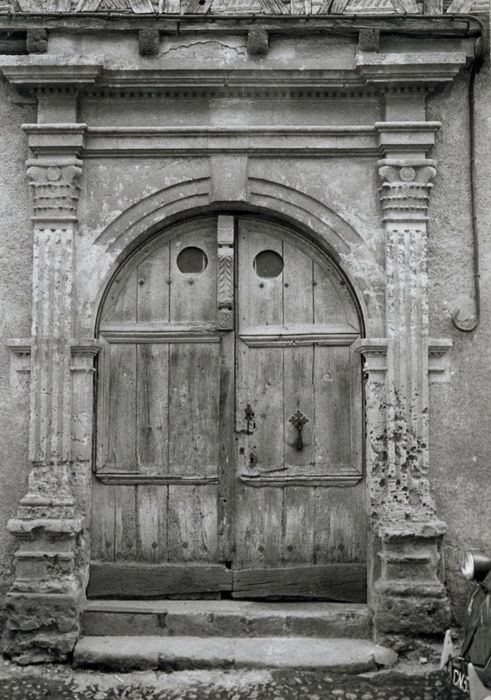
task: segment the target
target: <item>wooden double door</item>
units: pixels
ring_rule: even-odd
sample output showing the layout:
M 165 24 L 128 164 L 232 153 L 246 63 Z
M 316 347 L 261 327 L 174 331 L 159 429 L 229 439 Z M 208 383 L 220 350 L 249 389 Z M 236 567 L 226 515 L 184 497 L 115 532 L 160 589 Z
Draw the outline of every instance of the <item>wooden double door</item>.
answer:
M 156 236 L 125 263 L 110 285 L 100 316 L 99 333 L 102 344 L 98 367 L 97 452 L 93 485 L 92 560 L 88 596 L 230 596 L 277 599 L 286 598 L 364 601 L 366 521 L 362 467 L 362 411 L 360 359 L 352 346 L 360 334 L 359 317 L 349 286 L 335 265 L 315 245 L 283 225 L 257 217 L 220 215 L 193 219 Z

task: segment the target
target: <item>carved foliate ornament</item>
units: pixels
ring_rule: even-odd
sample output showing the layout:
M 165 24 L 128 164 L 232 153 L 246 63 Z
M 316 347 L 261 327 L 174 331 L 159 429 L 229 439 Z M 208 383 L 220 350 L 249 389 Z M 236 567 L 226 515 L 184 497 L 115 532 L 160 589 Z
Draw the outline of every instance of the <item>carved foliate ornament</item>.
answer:
M 429 201 L 430 191 L 433 186 L 432 181 L 436 175 L 436 169 L 433 161 L 426 161 L 422 164 L 415 164 L 393 163 L 382 160 L 378 171 L 381 181 L 380 196 L 385 220 L 392 219 L 425 219 Z
M 59 164 L 55 163 L 41 163 L 37 161 L 27 161 L 27 175 L 30 181 L 33 199 L 33 210 L 35 218 L 52 219 L 76 219 L 76 214 L 80 187 L 79 183 L 82 172 L 82 162 L 74 158 L 73 162 Z
M 229 216 L 218 216 L 218 243 L 217 300 L 218 326 L 223 330 L 229 330 L 233 329 L 233 306 L 234 284 L 234 249 L 233 245 L 234 241 L 233 217 Z

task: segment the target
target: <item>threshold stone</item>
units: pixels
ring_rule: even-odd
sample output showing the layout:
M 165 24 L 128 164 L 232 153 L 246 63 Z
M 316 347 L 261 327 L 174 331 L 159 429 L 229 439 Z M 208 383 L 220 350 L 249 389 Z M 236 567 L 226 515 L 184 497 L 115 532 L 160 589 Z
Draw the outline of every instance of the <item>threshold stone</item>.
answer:
M 187 636 L 170 637 L 152 636 L 145 637 L 117 636 L 85 636 L 80 639 L 75 648 L 73 661 L 76 667 L 125 671 L 148 669 L 167 671 L 220 668 L 287 668 L 328 670 L 333 672 L 358 673 L 376 670 L 377 668 L 391 666 L 397 662 L 397 654 L 391 650 L 364 639 L 293 637 L 210 637 L 206 638 Z

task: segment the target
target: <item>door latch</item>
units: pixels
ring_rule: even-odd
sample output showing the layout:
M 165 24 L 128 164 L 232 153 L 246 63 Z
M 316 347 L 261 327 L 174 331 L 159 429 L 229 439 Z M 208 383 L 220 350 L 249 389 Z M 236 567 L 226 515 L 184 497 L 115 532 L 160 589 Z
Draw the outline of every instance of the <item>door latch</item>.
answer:
M 249 402 L 245 409 L 246 430 L 246 434 L 252 435 L 256 426 L 254 420 L 255 414 Z

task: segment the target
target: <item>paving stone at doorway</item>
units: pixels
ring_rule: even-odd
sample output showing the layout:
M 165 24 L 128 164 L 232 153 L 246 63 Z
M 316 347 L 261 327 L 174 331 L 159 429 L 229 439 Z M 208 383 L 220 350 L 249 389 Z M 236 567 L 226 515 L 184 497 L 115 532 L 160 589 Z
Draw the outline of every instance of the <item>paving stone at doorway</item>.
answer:
M 416 672 L 402 673 L 397 668 L 385 673 L 350 675 L 338 674 L 322 671 L 282 669 L 273 670 L 191 671 L 170 673 L 138 672 L 122 674 L 65 670 L 62 674 L 59 669 L 48 672 L 45 668 L 32 667 L 10 678 L 0 678 L 1 700 L 282 700 L 371 700 L 463 700 L 464 696 L 456 690 L 449 687 L 445 677 L 435 670 L 421 674 Z
M 304 637 L 269 637 L 251 638 L 237 637 L 233 638 L 215 637 L 158 637 L 154 636 L 138 637 L 93 637 L 85 636 L 76 644 L 73 663 L 78 667 L 119 670 L 142 669 L 161 669 L 167 671 L 187 669 L 226 668 L 274 668 L 323 669 L 335 672 L 347 672 L 356 673 L 373 670 L 382 666 L 392 666 L 397 660 L 397 654 L 368 640 L 352 639 L 327 639 Z

